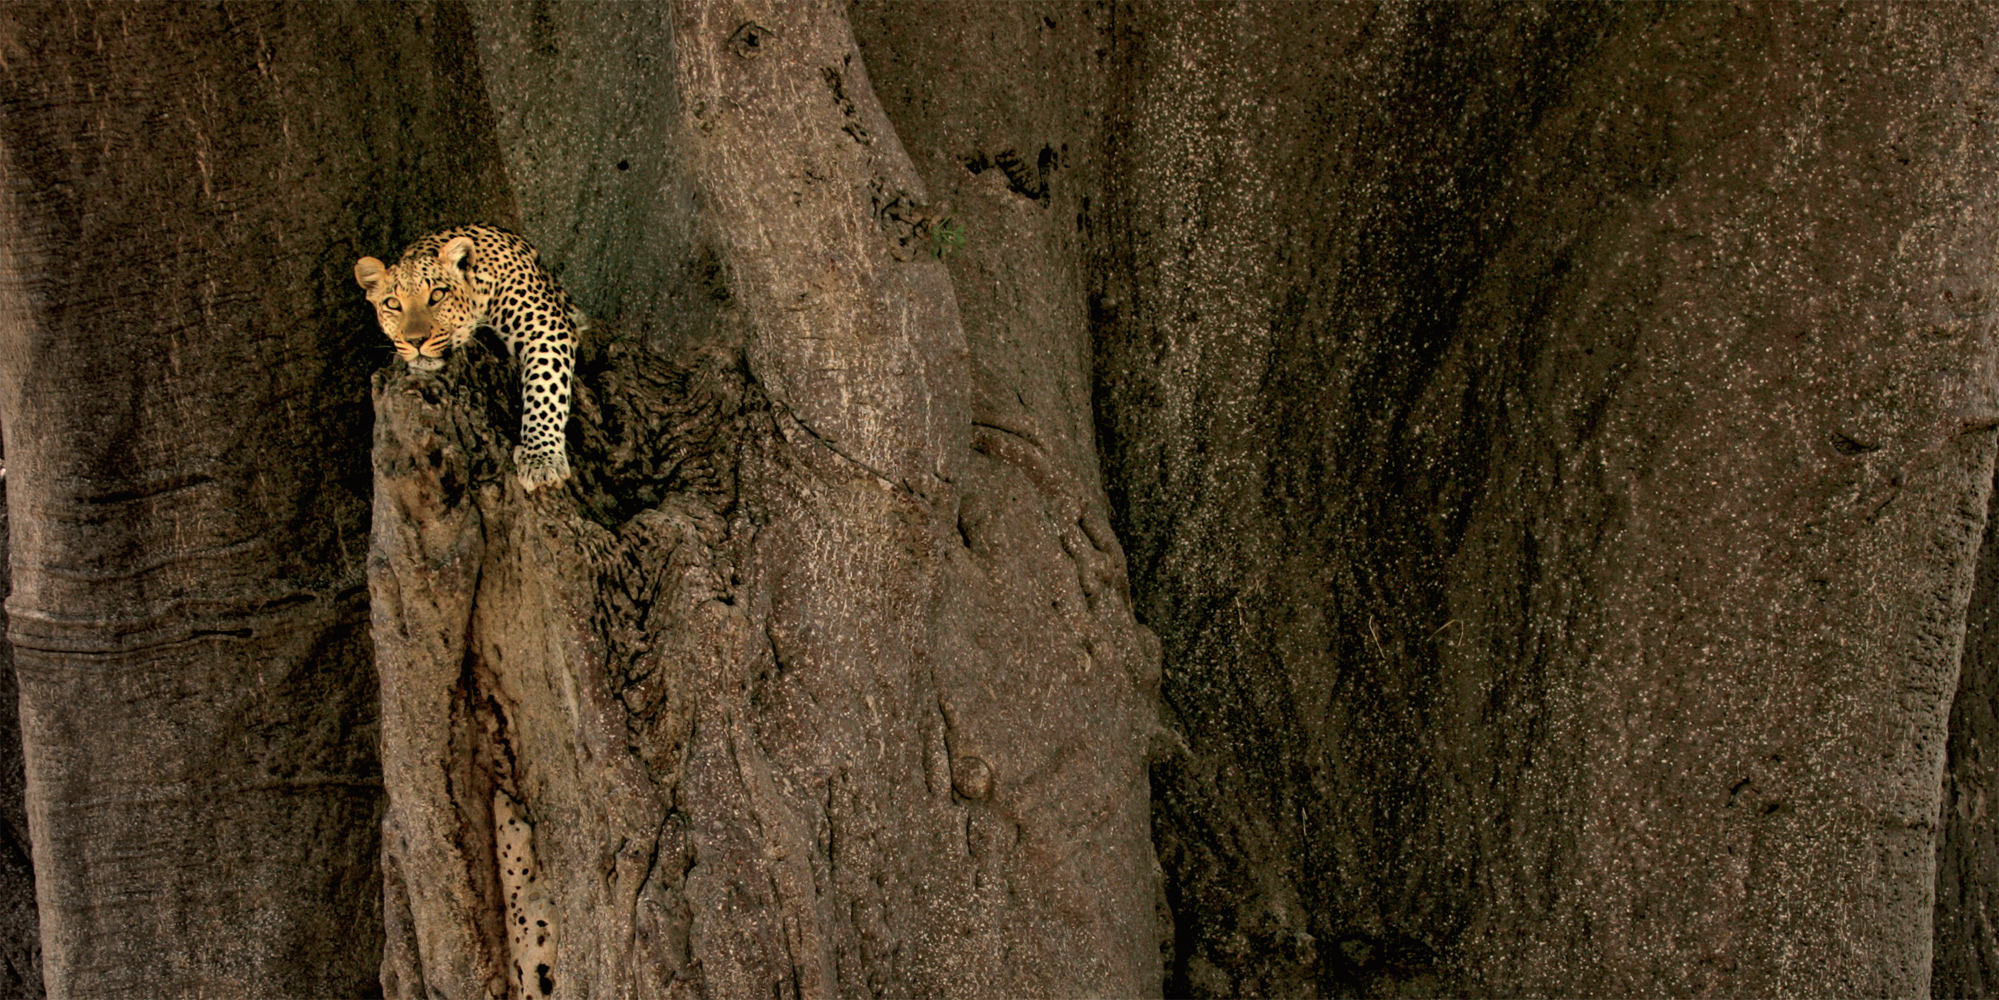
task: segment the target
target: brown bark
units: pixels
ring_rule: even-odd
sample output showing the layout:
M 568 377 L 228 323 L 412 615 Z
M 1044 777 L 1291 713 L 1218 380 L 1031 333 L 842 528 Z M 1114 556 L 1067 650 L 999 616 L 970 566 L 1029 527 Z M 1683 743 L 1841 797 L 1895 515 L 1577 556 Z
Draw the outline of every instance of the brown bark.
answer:
M 50 995 L 1153 995 L 1179 995 L 1978 994 L 1992 991 L 1991 596 L 1972 584 L 1992 484 L 1993 10 L 1978 6 L 720 3 L 0 6 L 0 427 L 5 429 L 26 805 Z M 519 227 L 594 317 L 571 434 L 576 483 L 529 499 L 508 478 L 517 372 L 484 340 L 425 377 L 394 365 L 349 279 L 354 259 L 474 219 Z M 0 963 L 31 966 L 24 928 L 0 903 Z
M 1170 990 L 1209 995 L 1432 991 L 1494 995 L 1919 994 L 1929 983 L 1931 851 L 1945 720 L 1991 464 L 1992 147 L 1987 8 L 1438 6 L 1246 6 L 1121 8 L 1131 73 L 1116 154 L 1104 356 L 1106 463 L 1133 558 L 1140 616 L 1162 630 L 1167 703 L 1193 751 L 1160 771 L 1160 842 L 1179 932 Z
M 373 602 L 384 698 L 389 950 L 383 981 L 392 995 L 1028 995 L 1157 992 L 1155 897 L 1142 763 L 1151 735 L 1157 648 L 1132 619 L 1100 489 L 1074 468 L 1087 397 L 998 401 L 975 379 L 949 271 L 931 255 L 929 198 L 877 102 L 841 10 L 829 5 L 688 4 L 673 10 L 683 149 L 727 280 L 707 349 L 669 366 L 614 323 L 598 329 L 572 440 L 576 489 L 531 501 L 504 481 L 506 417 L 487 414 L 510 376 L 492 358 L 461 356 L 439 381 L 398 371 L 378 383 Z M 494 825 L 517 801 L 527 820 L 557 945 L 540 970 L 516 963 Z M 1071 295 L 1065 328 L 1074 387 L 1083 380 L 1081 296 Z
M 1930 992 L 1935 997 L 1981 997 L 1999 994 L 1999 927 L 1995 926 L 1995 908 L 1999 908 L 1999 830 L 1995 830 L 1994 789 L 1999 787 L 1994 760 L 1987 749 L 1999 742 L 1999 628 L 1999 524 L 1988 509 L 1973 598 L 1968 611 L 1959 680 L 1951 708 L 1947 757 L 1941 799 L 1937 856 L 1935 927 Z
M 585 312 L 658 349 L 671 351 L 708 332 L 715 323 L 713 249 L 698 236 L 699 203 L 677 149 L 680 110 L 677 90 L 671 85 L 672 35 L 664 3 L 552 3 L 529 0 L 482 0 L 471 5 L 485 87 L 493 106 L 495 134 L 520 211 L 519 228 Z
M 378 382 L 376 529 L 371 574 L 382 691 L 385 775 L 391 802 L 385 833 L 389 943 L 383 982 L 390 996 L 504 996 L 513 977 L 492 816 L 496 788 L 526 805 L 542 882 L 555 897 L 559 960 L 547 973 L 561 995 L 662 996 L 675 978 L 690 979 L 687 907 L 675 893 L 687 872 L 685 817 L 667 817 L 682 769 L 696 685 L 727 682 L 730 662 L 715 662 L 714 644 L 737 641 L 710 557 L 734 482 L 712 466 L 732 459 L 744 387 L 732 367 L 710 366 L 693 382 L 635 351 L 587 346 L 577 416 L 587 427 L 571 451 L 588 494 L 529 501 L 503 477 L 509 447 L 488 412 L 518 374 L 492 356 L 455 357 L 443 380 L 402 372 Z M 633 502 L 650 490 L 656 507 Z
M 46 982 L 51 996 L 357 996 L 375 992 L 380 949 L 374 682 L 365 604 L 366 376 L 385 356 L 350 290 L 352 261 L 392 232 L 493 208 L 490 134 L 461 98 L 480 89 L 463 11 L 449 6 L 57 4 L 0 6 L 0 426 L 5 428 L 14 577 L 10 606 Z
M 25 807 L 25 773 L 21 755 L 18 702 L 11 643 L 0 637 L 0 996 L 37 997 L 46 996 L 42 980 L 40 939 L 31 844 Z M 7 548 L 8 515 L 4 499 L 0 499 L 0 593 L 9 590 Z M 0 609 L 0 624 L 4 624 L 5 612 Z M 4 479 L 4 467 L 0 467 L 0 479 Z

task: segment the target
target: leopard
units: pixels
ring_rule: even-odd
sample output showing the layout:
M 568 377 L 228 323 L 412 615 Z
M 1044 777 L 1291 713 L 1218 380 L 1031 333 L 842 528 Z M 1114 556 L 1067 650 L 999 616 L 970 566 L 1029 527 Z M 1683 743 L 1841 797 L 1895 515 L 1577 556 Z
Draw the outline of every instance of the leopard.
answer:
M 517 480 L 528 493 L 565 482 L 571 475 L 565 441 L 579 340 L 588 322 L 542 262 L 536 249 L 521 236 L 497 226 L 474 223 L 431 233 L 411 243 L 392 267 L 371 256 L 358 260 L 354 274 L 400 359 L 414 372 L 434 372 L 443 367 L 446 350 L 463 347 L 482 326 L 498 334 L 522 368 L 522 425 L 513 455 Z

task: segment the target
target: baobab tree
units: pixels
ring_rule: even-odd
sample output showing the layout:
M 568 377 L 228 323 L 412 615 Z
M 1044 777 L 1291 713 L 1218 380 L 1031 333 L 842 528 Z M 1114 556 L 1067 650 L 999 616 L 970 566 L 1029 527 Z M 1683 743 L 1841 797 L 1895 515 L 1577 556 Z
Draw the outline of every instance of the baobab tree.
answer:
M 1993 690 L 1986 535 L 1999 404 L 1993 397 L 1994 13 L 1986 7 L 716 3 L 16 4 L 0 9 L 0 374 L 24 809 L 31 850 L 0 881 L 19 888 L 1 954 L 21 988 L 63 996 L 1281 995 L 1991 992 Z M 573 479 L 529 494 L 514 480 L 519 364 L 483 337 L 430 373 L 397 362 L 354 281 L 354 263 L 470 220 L 519 231 L 589 316 L 568 440 Z

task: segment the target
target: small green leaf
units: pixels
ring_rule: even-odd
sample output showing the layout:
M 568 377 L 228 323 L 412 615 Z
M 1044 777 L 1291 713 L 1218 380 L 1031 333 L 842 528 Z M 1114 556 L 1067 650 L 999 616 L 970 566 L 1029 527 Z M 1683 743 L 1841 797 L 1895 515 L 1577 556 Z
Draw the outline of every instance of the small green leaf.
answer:
M 962 225 L 953 216 L 947 216 L 930 226 L 931 253 L 938 259 L 946 259 L 965 243 L 965 237 Z

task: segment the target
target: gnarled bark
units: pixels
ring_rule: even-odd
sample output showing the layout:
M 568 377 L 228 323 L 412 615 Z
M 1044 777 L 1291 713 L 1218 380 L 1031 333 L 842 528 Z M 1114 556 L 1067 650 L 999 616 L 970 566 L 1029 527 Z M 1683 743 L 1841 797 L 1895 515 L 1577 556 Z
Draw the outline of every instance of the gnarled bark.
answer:
M 1981 7 L 1149 3 L 437 4 L 0 5 L 0 358 L 27 807 L 52 995 L 775 996 L 1156 994 L 1178 995 L 1976 993 L 1991 979 L 1990 593 L 1974 601 L 1962 679 L 1953 674 L 1993 470 L 1991 10 Z M 517 375 L 489 342 L 434 375 L 379 372 L 369 474 L 368 376 L 391 359 L 349 278 L 354 259 L 466 220 L 517 227 L 595 317 L 573 424 L 574 486 L 528 498 L 508 481 Z
M 610 325 L 597 331 L 572 438 L 576 488 L 530 499 L 504 480 L 506 368 L 471 351 L 437 380 L 398 372 L 377 383 L 376 523 L 371 575 L 383 692 L 390 934 L 384 981 L 394 995 L 919 995 L 1142 994 L 1159 989 L 1145 774 L 1157 649 L 1132 619 L 1102 496 L 1041 429 L 1081 425 L 1080 411 L 973 406 L 971 365 L 948 272 L 931 254 L 925 191 L 877 103 L 844 18 L 833 6 L 692 4 L 675 8 L 674 50 L 688 163 L 726 272 L 727 299 L 697 358 L 668 366 Z M 494 818 L 525 817 L 547 905 L 531 914 L 506 894 Z M 531 917 L 555 930 L 529 967 L 505 922 Z

